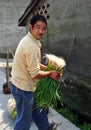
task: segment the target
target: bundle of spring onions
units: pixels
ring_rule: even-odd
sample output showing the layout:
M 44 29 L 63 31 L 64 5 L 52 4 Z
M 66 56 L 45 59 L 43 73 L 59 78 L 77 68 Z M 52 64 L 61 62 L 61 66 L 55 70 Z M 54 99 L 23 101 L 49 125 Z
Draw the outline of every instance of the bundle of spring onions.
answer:
M 34 99 L 37 106 L 38 107 L 50 107 L 48 106 L 54 107 L 52 106 L 56 105 L 58 99 L 59 101 L 61 97 L 59 96 L 58 91 L 58 81 L 57 81 L 53 79 L 48 76 L 47 76 L 43 78 L 38 80 L 38 81 L 36 85 L 37 88 L 34 94 Z M 58 72 L 62 73 L 62 70 L 63 68 L 66 64 L 64 59 L 60 57 L 58 57 L 54 55 L 50 54 L 46 54 L 45 57 L 48 63 L 47 69 L 44 71 L 49 70 L 56 70 Z

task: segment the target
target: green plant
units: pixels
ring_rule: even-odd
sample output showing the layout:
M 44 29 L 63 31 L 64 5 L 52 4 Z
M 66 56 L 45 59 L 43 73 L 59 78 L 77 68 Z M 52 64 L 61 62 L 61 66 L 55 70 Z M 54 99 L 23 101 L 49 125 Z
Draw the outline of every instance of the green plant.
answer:
M 56 105 L 58 99 L 59 101 L 61 98 L 58 93 L 58 83 L 57 81 L 53 79 L 48 76 L 46 77 L 45 77 L 39 80 L 38 81 L 36 85 L 37 88 L 34 94 L 34 99 L 37 106 L 38 107 L 50 107 L 48 106 L 54 107 L 52 106 Z M 60 73 L 62 73 L 62 69 L 66 64 L 63 58 L 56 57 L 55 55 L 47 54 L 46 53 L 46 57 L 48 61 L 48 65 L 46 70 L 44 71 L 53 70 L 54 70 Z
M 78 115 L 73 113 L 69 108 L 65 107 L 60 109 L 56 108 L 55 108 L 59 113 L 69 120 L 74 124 L 80 128 L 82 130 L 91 130 L 91 124 L 84 122 L 85 123 L 81 124 L 78 118 Z
M 58 84 L 57 86 L 57 81 L 50 78 L 51 77 L 46 77 L 44 78 L 39 80 L 37 84 L 37 88 L 34 94 L 34 99 L 37 105 L 37 107 L 49 107 L 49 106 L 53 107 L 55 105 L 56 107 L 57 100 L 60 100 L 60 97 L 57 90 L 58 90 L 58 86 L 57 88 Z
M 79 125 L 79 126 L 81 129 L 82 130 L 91 130 L 91 124 L 84 123 L 83 125 Z

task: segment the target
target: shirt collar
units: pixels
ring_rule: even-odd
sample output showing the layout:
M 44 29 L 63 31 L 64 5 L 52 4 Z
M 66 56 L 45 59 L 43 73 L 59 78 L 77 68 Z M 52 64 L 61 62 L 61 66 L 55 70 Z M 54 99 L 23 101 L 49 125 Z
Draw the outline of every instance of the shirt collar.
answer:
M 42 45 L 41 45 L 40 41 L 35 38 L 34 37 L 29 31 L 27 35 L 28 35 L 28 37 L 32 38 L 35 42 L 36 46 L 37 45 L 40 49 Z

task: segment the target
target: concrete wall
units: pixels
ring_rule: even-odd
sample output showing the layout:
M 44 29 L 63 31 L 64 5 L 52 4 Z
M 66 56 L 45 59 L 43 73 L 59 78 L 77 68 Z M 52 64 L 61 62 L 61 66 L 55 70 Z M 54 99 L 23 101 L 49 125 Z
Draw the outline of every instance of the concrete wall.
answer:
M 50 0 L 48 1 L 50 5 L 50 6 L 48 10 L 49 12 L 50 18 L 48 24 L 48 29 L 46 39 L 47 44 L 46 47 L 48 51 L 48 52 L 53 53 L 60 56 L 63 56 L 67 62 L 68 58 L 69 57 L 69 61 L 67 65 L 67 69 L 73 72 L 84 76 L 91 77 L 91 0 L 55 0 Z M 73 46 L 70 57 L 67 55 L 69 55 L 70 49 L 72 45 L 73 45 Z M 74 39 L 74 34 L 76 37 L 75 41 Z M 73 44 L 74 42 L 74 45 Z
M 21 15 L 30 2 L 32 0 L 25 0 L 27 1 L 23 0 L 0 0 L 0 53 L 4 53 L 6 52 L 6 48 L 9 47 L 10 47 L 15 50 L 18 44 L 18 43 L 23 36 L 24 36 L 26 32 L 26 28 L 22 27 L 18 27 L 18 20 Z

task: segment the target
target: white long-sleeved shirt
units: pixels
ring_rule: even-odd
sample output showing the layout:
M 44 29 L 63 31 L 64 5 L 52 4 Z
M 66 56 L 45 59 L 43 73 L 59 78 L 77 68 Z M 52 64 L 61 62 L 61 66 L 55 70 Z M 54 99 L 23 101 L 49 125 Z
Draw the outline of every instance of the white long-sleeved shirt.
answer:
M 40 61 L 41 57 L 40 52 L 41 45 L 40 41 L 35 39 L 29 31 L 28 33 L 20 42 L 17 48 L 15 53 L 13 65 L 12 70 L 12 82 L 16 87 L 26 91 L 35 91 L 36 89 L 36 81 L 32 78 L 35 77 L 37 75 L 40 69 Z

